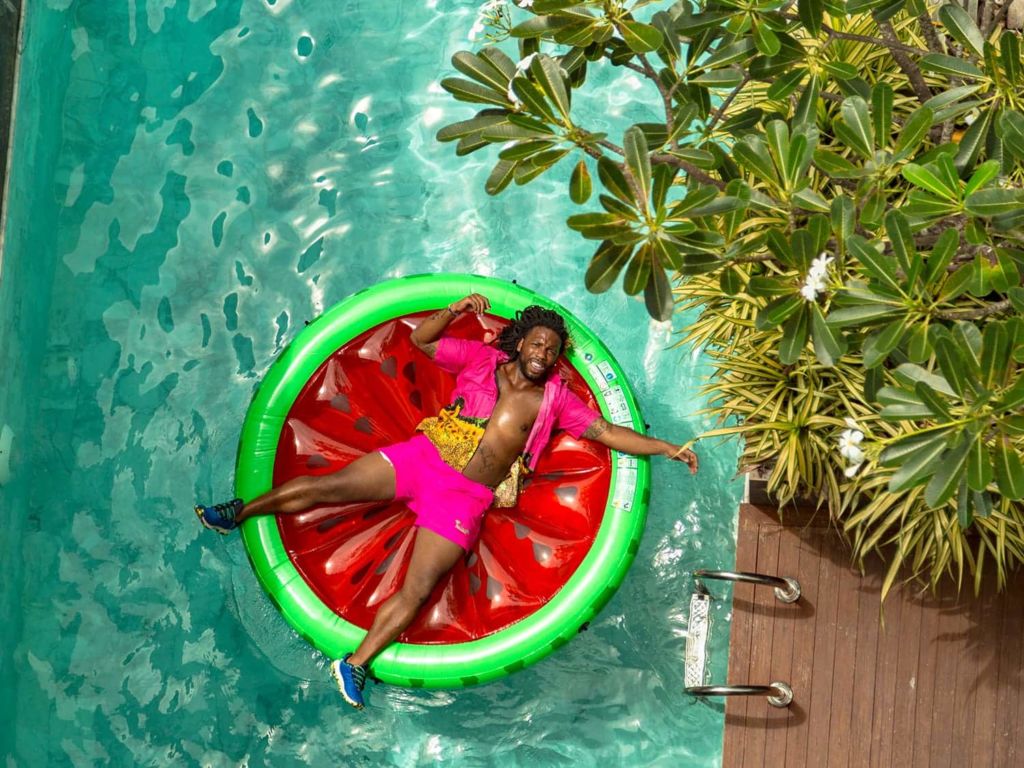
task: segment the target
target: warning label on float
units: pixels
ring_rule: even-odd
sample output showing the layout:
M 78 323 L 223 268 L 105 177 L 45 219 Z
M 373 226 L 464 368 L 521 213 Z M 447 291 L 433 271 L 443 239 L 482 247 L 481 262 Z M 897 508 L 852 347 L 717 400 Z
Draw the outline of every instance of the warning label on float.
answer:
M 637 474 L 636 467 L 620 467 L 616 479 L 614 496 L 612 502 L 613 507 L 627 512 L 632 510 L 633 501 L 637 482 Z

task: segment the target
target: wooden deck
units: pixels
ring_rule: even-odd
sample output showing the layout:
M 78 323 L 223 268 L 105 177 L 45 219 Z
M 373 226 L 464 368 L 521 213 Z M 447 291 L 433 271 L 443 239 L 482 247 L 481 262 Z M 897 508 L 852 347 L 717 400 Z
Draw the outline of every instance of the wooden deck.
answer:
M 909 585 L 893 590 L 880 610 L 879 593 L 884 571 L 879 563 L 864 576 L 852 568 L 847 547 L 821 516 L 801 526 L 788 516 L 784 527 L 769 511 L 746 504 L 741 509 L 736 569 L 798 578 L 803 597 L 789 606 L 775 599 L 770 587 L 735 586 L 728 683 L 763 684 L 777 680 L 791 684 L 795 702 L 787 709 L 772 708 L 763 697 L 727 698 L 723 766 L 786 768 L 821 766 L 828 768 L 938 766 L 987 768 L 1024 765 L 1024 704 L 1021 693 L 1024 665 L 1024 579 L 1019 575 L 1002 595 L 974 599 L 968 586 L 959 598 L 952 583 L 935 596 Z

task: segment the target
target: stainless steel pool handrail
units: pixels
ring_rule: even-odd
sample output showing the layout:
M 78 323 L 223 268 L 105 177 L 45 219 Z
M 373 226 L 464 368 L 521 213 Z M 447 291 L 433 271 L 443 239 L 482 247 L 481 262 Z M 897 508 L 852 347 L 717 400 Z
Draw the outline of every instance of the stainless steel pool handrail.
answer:
M 696 696 L 716 696 L 765 695 L 770 705 L 780 708 L 787 707 L 793 700 L 793 691 L 787 683 L 779 681 L 774 681 L 767 685 L 715 685 L 686 687 L 686 692 Z
M 705 578 L 736 582 L 751 583 L 774 587 L 774 595 L 783 603 L 795 603 L 799 598 L 801 593 L 800 584 L 796 579 L 749 572 L 744 572 L 709 570 L 702 569 L 693 572 L 698 591 L 708 594 L 701 580 Z

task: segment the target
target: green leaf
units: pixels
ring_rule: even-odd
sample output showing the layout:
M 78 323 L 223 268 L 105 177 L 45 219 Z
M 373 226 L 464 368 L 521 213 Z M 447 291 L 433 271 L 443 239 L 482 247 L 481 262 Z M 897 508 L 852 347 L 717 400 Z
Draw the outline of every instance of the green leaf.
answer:
M 813 344 L 816 356 L 819 362 L 826 367 L 831 367 L 847 351 L 847 343 L 842 334 L 834 330 L 825 320 L 819 307 L 816 303 L 810 303 L 811 320 Z
M 753 23 L 753 38 L 758 51 L 767 56 L 775 56 L 781 49 L 781 43 L 776 35 L 766 24 L 755 21 Z
M 499 158 L 503 160 L 516 161 L 525 159 L 551 149 L 556 145 L 549 141 L 520 141 L 502 150 L 499 154 Z
M 804 303 L 802 297 L 798 295 L 777 297 L 757 313 L 755 325 L 758 330 L 766 330 L 777 327 L 790 317 Z
M 440 129 L 436 135 L 436 139 L 441 142 L 447 142 L 480 132 L 487 128 L 491 128 L 498 125 L 507 124 L 507 113 L 503 110 L 484 110 L 475 117 L 471 119 L 450 124 Z
M 970 387 L 967 370 L 967 362 L 947 330 L 941 326 L 933 326 L 930 331 L 930 340 L 943 376 L 959 397 L 963 398 Z
M 781 100 L 786 98 L 793 93 L 807 74 L 807 69 L 802 67 L 795 69 L 780 76 L 768 89 L 766 93 L 767 97 L 772 100 Z
M 856 78 L 858 73 L 857 68 L 853 65 L 845 62 L 823 61 L 822 65 L 826 72 L 835 78 L 840 81 L 848 81 Z
M 620 200 L 630 206 L 635 206 L 637 203 L 621 169 L 615 162 L 603 156 L 598 161 L 598 176 L 603 186 Z
M 979 57 L 983 57 L 984 38 L 971 16 L 962 8 L 954 4 L 946 4 L 939 9 L 938 16 L 943 25 L 958 42 L 972 50 Z
M 553 123 L 558 123 L 559 119 L 539 86 L 530 80 L 523 74 L 512 79 L 512 87 L 513 91 L 529 111 L 543 120 Z
M 499 160 L 494 167 L 485 183 L 485 189 L 488 194 L 492 195 L 496 195 L 506 188 L 513 179 L 516 166 L 514 162 Z
M 490 88 L 473 81 L 452 77 L 441 80 L 441 87 L 453 95 L 456 100 L 465 102 L 491 104 L 508 107 L 509 101 L 505 92 L 497 92 Z
M 651 166 L 647 143 L 642 131 L 634 126 L 626 130 L 624 138 L 624 149 L 626 162 L 639 189 L 638 194 L 643 201 L 649 199 L 651 187 Z
M 708 88 L 731 89 L 737 87 L 743 80 L 744 76 L 741 70 L 734 67 L 728 67 L 720 69 L 711 70 L 689 80 L 690 84 L 703 86 Z
M 913 184 L 938 196 L 954 202 L 959 201 L 959 187 L 952 188 L 938 175 L 930 167 L 918 165 L 914 163 L 908 163 L 901 170 L 902 176 Z
M 880 253 L 869 243 L 859 235 L 854 235 L 846 240 L 849 251 L 861 264 L 869 275 L 894 291 L 902 293 L 902 289 L 897 276 L 896 266 L 892 259 Z
M 955 420 L 947 403 L 931 388 L 929 384 L 923 381 L 919 381 L 915 383 L 914 391 L 917 396 L 929 409 L 936 418 L 949 422 Z
M 845 307 L 831 311 L 826 319 L 829 324 L 838 327 L 845 327 L 855 325 L 867 325 L 880 320 L 892 318 L 893 315 L 903 311 L 900 307 L 881 303 L 872 303 Z
M 946 274 L 946 269 L 951 262 L 959 247 L 959 233 L 952 227 L 943 232 L 935 243 L 928 259 L 924 279 L 926 284 L 930 284 Z
M 981 114 L 967 130 L 961 138 L 955 161 L 956 169 L 962 174 L 966 174 L 975 164 L 986 142 L 990 127 L 993 121 L 993 115 L 994 109 L 983 109 Z
M 972 441 L 969 448 L 967 466 L 967 484 L 973 491 L 984 491 L 993 479 L 993 469 L 991 456 L 982 436 L 978 435 Z
M 841 106 L 842 121 L 835 124 L 836 135 L 861 156 L 870 159 L 874 156 L 874 137 L 867 103 L 857 95 L 844 100 Z
M 752 296 L 761 297 L 768 297 L 784 295 L 791 295 L 795 293 L 795 289 L 793 285 L 777 278 L 762 276 L 755 276 L 750 279 L 747 287 L 748 291 Z
M 913 274 L 917 271 L 911 263 L 919 258 L 915 250 L 914 241 L 906 217 L 897 210 L 891 210 L 886 214 L 884 219 L 886 231 L 889 237 L 893 252 L 902 270 L 907 277 L 908 285 L 913 283 Z
M 1019 160 L 1024 160 L 1024 115 L 1017 111 L 1008 109 L 1003 111 L 999 121 L 1003 145 Z
M 843 244 L 853 235 L 856 221 L 856 213 L 853 201 L 850 197 L 839 193 L 832 201 L 830 210 L 832 230 L 838 243 Z
M 940 217 L 955 213 L 959 210 L 959 203 L 940 198 L 919 190 L 912 190 L 907 197 L 907 202 L 902 209 L 908 216 L 927 219 Z
M 893 101 L 893 88 L 885 83 L 877 83 L 872 90 L 872 115 L 874 132 L 879 146 L 884 148 L 889 144 L 892 119 Z
M 965 199 L 965 206 L 969 214 L 981 217 L 990 217 L 1015 211 L 1024 203 L 1019 190 L 1015 189 L 988 188 L 973 193 Z
M 954 398 L 955 393 L 946 380 L 941 376 L 914 364 L 902 364 L 895 369 L 894 374 L 897 380 L 908 386 L 913 387 L 919 382 L 926 382 L 932 390 Z
M 570 114 L 571 103 L 568 88 L 564 79 L 562 70 L 556 61 L 547 55 L 539 55 L 534 58 L 529 67 L 530 73 L 549 101 L 554 104 L 566 125 L 571 125 Z
M 881 329 L 870 334 L 865 340 L 862 347 L 863 355 L 863 364 L 865 368 L 873 368 L 883 363 L 893 349 L 897 346 L 903 335 L 906 325 L 906 317 L 901 317 L 889 323 Z
M 719 278 L 719 287 L 727 296 L 735 296 L 743 290 L 742 277 L 738 269 L 732 268 L 725 268 L 722 272 Z
M 978 367 L 983 386 L 987 389 L 991 389 L 1002 384 L 1003 380 L 1011 365 L 1011 338 L 1007 324 L 999 321 L 989 322 L 985 328 Z M 978 332 L 974 324 L 968 324 L 973 328 Z
M 566 222 L 569 227 L 590 239 L 606 239 L 620 232 L 630 229 L 628 222 L 618 215 L 610 213 L 585 213 L 569 216 Z
M 813 153 L 814 164 L 828 175 L 837 178 L 856 178 L 864 175 L 864 169 L 855 166 L 844 157 L 836 153 L 819 149 Z
M 645 288 L 650 278 L 652 266 L 649 247 L 645 243 L 634 255 L 626 271 L 623 288 L 628 295 L 635 295 Z
M 1020 43 L 1017 35 L 1002 33 L 999 38 L 1000 53 L 1003 67 L 1010 82 L 1020 85 L 1024 79 L 1022 76 Z
M 821 195 L 809 187 L 807 187 L 798 191 L 792 195 L 792 200 L 795 205 L 802 209 L 825 213 L 829 213 L 829 204 Z
M 820 81 L 818 75 L 812 75 L 804 89 L 796 107 L 793 118 L 793 126 L 795 130 L 805 126 L 816 127 L 817 112 L 820 90 Z M 821 0 L 806 0 L 806 2 L 815 3 Z
M 779 349 L 779 361 L 785 365 L 791 365 L 799 359 L 807 343 L 809 330 L 809 313 L 806 302 L 795 313 L 788 318 L 782 329 L 783 335 Z
M 804 26 L 814 38 L 820 34 L 824 7 L 824 0 L 798 0 L 798 10 L 799 16 Z
M 971 442 L 967 435 L 963 435 L 954 445 L 946 450 L 940 457 L 935 468 L 935 473 L 925 489 L 925 502 L 932 508 L 939 507 L 951 498 L 952 494 L 961 483 L 963 477 Z
M 909 115 L 901 130 L 895 146 L 895 158 L 900 159 L 912 155 L 917 149 L 928 133 L 933 122 L 934 112 L 928 106 L 921 106 Z
M 899 493 L 919 484 L 934 471 L 936 459 L 946 450 L 945 441 L 933 441 L 924 443 L 914 452 L 905 458 L 899 467 L 890 478 L 889 487 L 889 493 Z
M 651 272 L 648 282 L 645 288 L 645 305 L 650 316 L 659 321 L 665 321 L 671 318 L 674 304 L 671 286 L 664 269 L 654 268 Z
M 920 68 L 925 71 L 957 77 L 964 77 L 981 78 L 985 76 L 979 68 L 960 58 L 939 54 L 929 54 L 922 57 L 919 62 Z
M 507 90 L 509 79 L 503 71 L 494 67 L 491 63 L 476 55 L 467 51 L 458 51 L 452 57 L 452 64 L 458 71 L 479 83 L 499 93 L 503 93 Z
M 861 223 L 868 228 L 873 229 L 880 223 L 883 214 L 887 207 L 887 200 L 884 192 L 880 189 L 876 188 L 871 191 L 862 205 L 861 212 Z
M 1024 498 L 1024 468 L 1018 455 L 1011 442 L 1005 436 L 996 440 L 994 448 L 994 467 L 997 484 L 1002 495 L 1010 499 L 1019 499 Z
M 632 247 L 616 245 L 608 241 L 603 241 L 592 258 L 585 275 L 584 281 L 586 289 L 593 293 L 602 293 L 608 290 L 615 282 L 632 253 Z
M 997 160 L 990 160 L 977 167 L 967 183 L 964 192 L 964 196 L 969 196 L 986 185 L 992 180 L 998 176 L 1000 169 L 1000 162 Z
M 699 210 L 718 196 L 718 190 L 714 187 L 709 185 L 689 190 L 686 197 L 672 205 L 668 212 L 668 219 L 673 220 L 695 215 L 694 211 Z
M 589 199 L 592 193 L 592 181 L 585 161 L 581 159 L 574 168 L 570 180 L 570 199 L 577 204 L 583 204 Z
M 926 432 L 914 432 L 900 438 L 883 450 L 879 458 L 880 465 L 887 467 L 896 466 L 903 463 L 909 458 L 922 451 L 929 452 L 938 446 L 940 451 L 945 447 L 949 433 L 948 429 L 941 430 L 930 430 Z
M 623 38 L 632 51 L 639 53 L 645 53 L 657 50 L 663 41 L 662 34 L 656 27 L 634 21 L 625 20 L 620 22 L 619 30 Z

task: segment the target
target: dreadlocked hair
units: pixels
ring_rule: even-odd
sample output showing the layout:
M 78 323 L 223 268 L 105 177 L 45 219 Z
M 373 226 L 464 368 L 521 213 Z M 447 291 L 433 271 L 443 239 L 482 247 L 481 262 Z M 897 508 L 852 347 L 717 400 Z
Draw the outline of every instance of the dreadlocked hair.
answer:
M 516 347 L 520 340 L 524 338 L 531 329 L 537 327 L 543 327 L 552 330 L 560 337 L 563 354 L 570 343 L 569 333 L 563 317 L 555 311 L 536 305 L 531 305 L 522 310 L 516 312 L 515 320 L 503 329 L 497 340 L 497 346 L 508 355 L 510 360 L 516 358 L 518 354 Z

